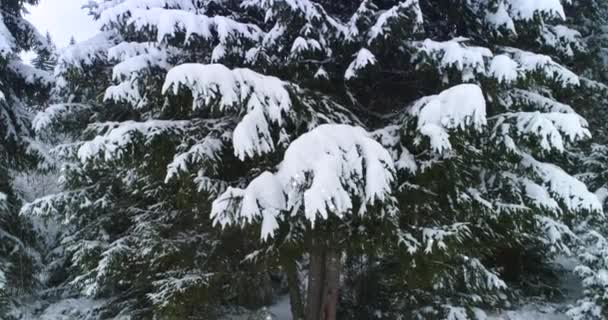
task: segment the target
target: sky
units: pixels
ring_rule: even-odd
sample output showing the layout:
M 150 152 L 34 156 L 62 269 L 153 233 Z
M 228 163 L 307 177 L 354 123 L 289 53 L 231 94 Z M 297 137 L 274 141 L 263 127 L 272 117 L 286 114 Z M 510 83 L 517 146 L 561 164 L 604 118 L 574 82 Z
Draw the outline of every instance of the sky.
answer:
M 49 32 L 59 48 L 65 47 L 72 36 L 78 41 L 85 40 L 94 35 L 98 29 L 96 25 L 81 7 L 85 3 L 89 0 L 41 0 L 38 6 L 28 8 L 31 13 L 25 17 L 35 25 L 42 34 Z

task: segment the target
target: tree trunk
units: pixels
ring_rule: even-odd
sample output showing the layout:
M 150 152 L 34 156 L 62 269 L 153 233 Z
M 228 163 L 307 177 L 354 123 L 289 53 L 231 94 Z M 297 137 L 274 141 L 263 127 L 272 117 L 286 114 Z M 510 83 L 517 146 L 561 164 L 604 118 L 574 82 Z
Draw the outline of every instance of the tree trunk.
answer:
M 318 245 L 317 243 L 313 243 L 310 253 L 310 265 L 308 279 L 307 306 L 306 304 L 306 320 L 321 320 L 321 311 L 323 298 L 325 278 L 325 253 L 323 247 Z
M 322 320 L 335 320 L 336 318 L 337 308 L 339 296 L 341 260 L 340 252 L 333 250 L 329 250 L 325 256 L 325 278 L 322 314 Z
M 290 301 L 292 317 L 293 320 L 304 320 L 304 306 L 300 290 L 301 287 L 298 275 L 298 271 L 296 259 L 291 257 L 285 257 L 282 262 L 283 267 L 286 273 L 289 290 Z

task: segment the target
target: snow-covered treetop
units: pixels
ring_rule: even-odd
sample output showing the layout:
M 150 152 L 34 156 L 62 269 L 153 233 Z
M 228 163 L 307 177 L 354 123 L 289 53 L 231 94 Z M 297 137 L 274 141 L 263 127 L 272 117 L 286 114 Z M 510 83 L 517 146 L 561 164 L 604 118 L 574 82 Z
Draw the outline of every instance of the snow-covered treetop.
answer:
M 328 219 L 330 213 L 342 218 L 356 210 L 361 214 L 366 214 L 368 206 L 387 202 L 391 196 L 391 186 L 394 179 L 394 166 L 390 154 L 363 129 L 345 125 L 321 125 L 291 143 L 276 173 L 265 172 L 252 181 L 246 189 L 230 188 L 213 203 L 212 215 L 216 223 L 223 225 L 244 223 L 258 220 L 262 221 L 261 239 L 272 237 L 280 221 L 285 220 L 291 213 L 302 214 L 314 226 L 317 218 Z M 361 203 L 359 208 L 354 207 L 354 198 L 360 199 Z

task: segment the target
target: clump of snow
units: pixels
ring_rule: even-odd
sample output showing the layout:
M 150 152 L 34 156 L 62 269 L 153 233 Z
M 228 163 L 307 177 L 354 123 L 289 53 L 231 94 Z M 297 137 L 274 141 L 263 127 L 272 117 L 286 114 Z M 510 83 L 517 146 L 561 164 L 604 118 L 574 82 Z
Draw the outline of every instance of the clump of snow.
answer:
M 265 172 L 252 181 L 246 189 L 230 188 L 213 203 L 212 214 L 214 221 L 222 225 L 235 224 L 261 219 L 262 228 L 261 233 L 262 239 L 272 237 L 280 219 L 288 219 L 294 213 L 303 211 L 305 218 L 314 226 L 317 218 L 327 219 L 330 212 L 341 218 L 354 210 L 353 198 L 362 199 L 358 214 L 365 214 L 368 205 L 384 202 L 391 195 L 391 185 L 394 179 L 394 167 L 391 155 L 362 128 L 345 125 L 321 125 L 291 143 L 276 173 Z
M 320 51 L 321 49 L 321 45 L 317 40 L 300 37 L 299 37 L 292 43 L 291 53 L 296 55 L 298 54 L 302 54 L 303 52 L 316 51 Z
M 456 38 L 448 41 L 436 41 L 429 39 L 419 42 L 413 43 L 418 52 L 418 56 L 422 53 L 429 57 L 438 63 L 438 67 L 441 73 L 445 73 L 449 68 L 455 68 L 462 72 L 462 77 L 464 81 L 474 78 L 474 74 L 486 74 L 485 63 L 485 59 L 493 56 L 492 52 L 488 49 L 483 47 L 469 46 L 462 43 L 468 39 L 462 38 Z
M 221 112 L 229 110 L 236 112 L 246 111 L 246 113 L 234 131 L 233 140 L 235 154 L 241 159 L 274 151 L 275 146 L 271 136 L 270 125 L 274 123 L 281 125 L 284 115 L 289 112 L 292 104 L 286 83 L 275 77 L 261 75 L 248 69 L 239 69 L 231 70 L 220 64 L 207 65 L 197 64 L 183 64 L 172 69 L 168 72 L 163 89 L 163 93 L 172 89 L 174 94 L 178 93 L 180 86 L 184 86 L 191 90 L 194 98 L 193 108 L 217 106 Z
M 374 55 L 370 51 L 363 47 L 356 55 L 356 57 L 351 63 L 347 69 L 344 76 L 345 80 L 350 80 L 356 77 L 358 71 L 366 68 L 367 66 L 376 64 L 376 59 Z
M 418 170 L 418 166 L 413 155 L 407 148 L 402 145 L 400 136 L 401 134 L 401 127 L 396 125 L 391 125 L 373 132 L 373 136 L 391 153 L 397 170 L 407 172 L 414 175 Z
M 556 18 L 565 19 L 565 12 L 560 0 L 504 0 L 508 3 L 511 15 L 517 19 L 526 20 L 532 20 L 537 15 L 548 15 Z
M 419 100 L 407 111 L 413 116 L 417 117 L 417 129 L 423 135 L 429 138 L 432 150 L 438 153 L 442 153 L 451 149 L 451 144 L 449 140 L 449 130 L 458 129 L 464 130 L 470 128 L 480 132 L 487 123 L 486 116 L 486 104 L 484 96 L 480 87 L 472 84 L 462 84 L 451 88 L 444 91 L 438 95 L 426 97 Z
M 489 75 L 496 79 L 500 82 L 510 83 L 516 80 L 519 76 L 518 71 L 518 64 L 507 55 L 496 55 L 492 60 L 490 64 Z
M 503 1 L 500 1 L 497 8 L 495 12 L 487 12 L 485 18 L 487 22 L 488 22 L 496 28 L 503 27 L 512 32 L 516 32 L 515 28 L 515 24 L 507 9 L 508 9 L 506 5 Z

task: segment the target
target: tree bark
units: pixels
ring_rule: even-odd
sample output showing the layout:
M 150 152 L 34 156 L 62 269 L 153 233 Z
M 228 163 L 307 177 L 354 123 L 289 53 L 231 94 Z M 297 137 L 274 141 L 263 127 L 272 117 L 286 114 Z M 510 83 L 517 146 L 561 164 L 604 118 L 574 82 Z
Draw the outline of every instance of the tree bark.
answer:
M 287 257 L 282 260 L 283 267 L 286 273 L 289 290 L 290 301 L 292 317 L 293 320 L 304 320 L 304 306 L 300 289 L 301 288 L 299 279 L 298 274 L 298 269 L 296 260 L 291 257 Z
M 322 320 L 335 320 L 336 318 L 339 295 L 340 279 L 341 261 L 340 252 L 333 250 L 329 250 L 325 256 L 325 274 L 323 304 L 322 313 Z
M 314 242 L 310 252 L 310 263 L 308 279 L 308 286 L 306 312 L 305 319 L 308 320 L 320 320 L 321 316 L 325 279 L 325 253 L 323 248 Z

